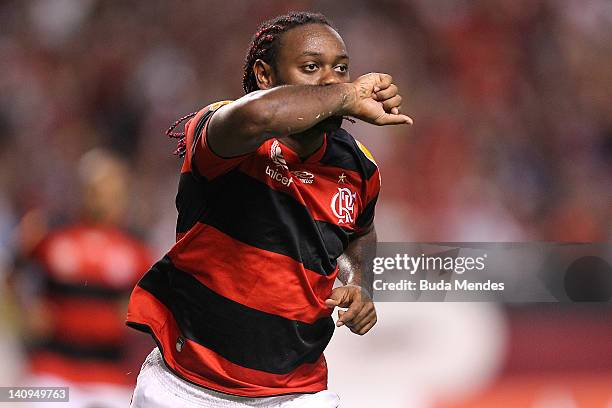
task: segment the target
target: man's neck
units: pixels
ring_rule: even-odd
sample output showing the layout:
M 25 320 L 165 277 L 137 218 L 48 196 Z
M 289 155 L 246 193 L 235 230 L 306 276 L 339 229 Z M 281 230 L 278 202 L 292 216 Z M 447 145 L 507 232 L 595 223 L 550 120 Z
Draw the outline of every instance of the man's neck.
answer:
M 322 146 L 324 138 L 324 133 L 317 131 L 307 131 L 300 133 L 287 136 L 280 139 L 282 143 L 286 145 L 294 151 L 299 156 L 301 160 L 305 160 Z

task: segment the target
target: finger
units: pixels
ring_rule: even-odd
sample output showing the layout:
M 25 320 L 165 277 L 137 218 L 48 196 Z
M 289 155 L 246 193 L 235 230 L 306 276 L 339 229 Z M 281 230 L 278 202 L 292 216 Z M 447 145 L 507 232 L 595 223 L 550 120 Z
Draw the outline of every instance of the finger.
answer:
M 365 303 L 363 308 L 361 310 L 350 322 L 346 322 L 346 325 L 353 328 L 357 328 L 363 326 L 365 320 L 367 323 L 367 318 L 371 315 L 374 309 L 372 303 Z
M 362 335 L 366 334 L 376 323 L 377 322 L 377 318 L 374 319 L 374 320 L 369 323 L 360 330 L 359 330 L 357 334 Z
M 386 112 L 390 112 L 392 108 L 396 108 L 401 105 L 402 99 L 401 95 L 397 95 L 393 97 L 382 102 L 383 106 L 383 108 Z
M 376 91 L 374 95 L 376 100 L 381 101 L 391 98 L 398 94 L 398 88 L 395 84 L 391 84 L 388 88 L 378 91 Z
M 399 107 L 395 107 L 391 109 L 391 113 L 397 115 L 398 115 L 400 111 L 399 110 L 400 107 L 398 106 Z
M 341 320 L 343 315 L 344 315 L 346 311 L 342 310 L 339 310 L 338 313 L 338 319 L 335 326 L 340 327 L 344 325 L 344 322 Z
M 393 82 L 393 77 L 392 79 L 391 75 L 385 74 L 379 74 L 378 76 L 378 80 L 375 84 L 375 88 L 379 88 L 377 89 L 379 90 L 374 92 L 379 92 L 386 89 L 390 86 L 391 86 Z
M 364 306 L 360 312 L 353 320 L 353 326 L 357 326 L 362 325 L 363 321 L 368 319 L 374 314 L 375 316 L 375 310 L 374 305 L 372 302 L 368 302 L 364 304 Z
M 409 116 L 398 114 L 397 115 L 386 113 L 381 115 L 376 119 L 374 123 L 379 126 L 393 125 L 404 124 L 408 124 L 413 125 L 413 121 Z
M 326 299 L 325 302 L 326 306 L 330 308 L 334 308 L 334 307 L 338 306 L 339 302 L 340 301 L 336 300 L 329 298 L 331 299 Z
M 355 322 L 358 319 L 354 319 L 354 322 L 352 328 L 357 332 L 364 328 L 369 323 L 376 318 L 376 312 L 373 308 L 369 310 L 367 314 L 362 317 L 358 322 Z
M 352 302 L 352 303 L 348 309 L 339 320 L 337 324 L 338 328 L 339 327 L 343 324 L 350 324 L 355 317 L 360 312 L 364 305 L 362 302 Z

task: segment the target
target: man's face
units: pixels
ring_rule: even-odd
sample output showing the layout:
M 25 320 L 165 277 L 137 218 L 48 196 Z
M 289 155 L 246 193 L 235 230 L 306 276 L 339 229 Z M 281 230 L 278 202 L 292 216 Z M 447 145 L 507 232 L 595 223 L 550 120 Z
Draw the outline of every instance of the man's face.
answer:
M 327 85 L 337 83 L 350 82 L 349 67 L 349 62 L 345 44 L 337 32 L 327 25 L 319 24 L 309 24 L 294 28 L 283 34 L 280 40 L 280 45 L 275 66 L 275 85 Z
M 274 69 L 275 77 L 275 86 L 282 85 L 326 85 L 350 82 L 349 65 L 349 60 L 345 45 L 339 34 L 329 26 L 322 24 L 308 24 L 294 28 L 283 34 L 280 40 L 280 45 Z M 313 129 L 320 132 L 333 131 L 341 127 L 343 117 L 333 116 L 319 123 Z

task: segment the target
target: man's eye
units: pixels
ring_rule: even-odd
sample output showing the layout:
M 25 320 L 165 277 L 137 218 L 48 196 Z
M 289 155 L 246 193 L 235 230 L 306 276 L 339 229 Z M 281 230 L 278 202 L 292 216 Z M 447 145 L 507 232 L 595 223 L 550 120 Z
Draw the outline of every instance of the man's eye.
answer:
M 304 66 L 304 69 L 311 72 L 315 70 L 316 70 L 317 66 L 316 64 L 312 63 Z
M 348 70 L 348 66 L 344 65 L 339 65 L 335 67 L 336 71 L 343 73 L 347 72 Z

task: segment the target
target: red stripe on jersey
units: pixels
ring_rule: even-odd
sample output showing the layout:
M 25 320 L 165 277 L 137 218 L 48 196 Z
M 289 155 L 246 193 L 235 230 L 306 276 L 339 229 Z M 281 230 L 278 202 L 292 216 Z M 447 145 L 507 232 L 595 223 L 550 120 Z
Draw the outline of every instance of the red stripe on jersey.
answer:
M 328 277 L 307 269 L 302 264 L 287 256 L 258 248 L 239 242 L 211 226 L 199 222 L 187 233 L 193 238 L 180 240 L 168 254 L 176 267 L 191 274 L 206 286 L 218 294 L 248 307 L 294 320 L 311 323 L 320 318 L 330 316 L 330 310 L 324 302 L 331 292 L 338 268 Z
M 272 374 L 239 366 L 230 362 L 207 348 L 186 339 L 181 351 L 177 351 L 176 342 L 181 334 L 171 314 L 166 307 L 147 291 L 137 286 L 134 290 L 126 322 L 144 325 L 150 328 L 157 341 L 161 346 L 165 361 L 174 372 L 191 382 L 217 391 L 235 395 L 250 397 L 270 396 L 298 392 L 318 392 L 327 389 L 327 371 L 323 354 L 314 364 L 303 364 L 289 374 Z M 146 311 L 146 316 L 140 315 L 140 311 Z
M 185 123 L 184 129 L 185 133 L 186 153 L 184 159 L 182 168 L 181 173 L 189 172 L 193 170 L 191 168 L 192 156 L 192 148 L 194 136 L 194 132 L 190 131 L 205 113 L 206 115 L 207 109 L 201 109 L 195 116 Z
M 380 174 L 378 168 L 374 173 L 365 183 L 364 195 L 363 200 L 363 208 L 368 205 L 369 202 L 379 194 L 381 185 L 380 180 Z
M 213 152 L 208 144 L 207 135 L 207 128 L 213 111 L 206 109 L 199 112 L 189 126 L 187 133 L 186 145 L 189 152 L 191 151 L 194 141 L 197 143 L 194 150 L 195 157 L 189 157 L 191 163 L 194 159 L 200 175 L 210 180 L 226 172 L 254 153 L 250 153 L 230 158 L 224 158 L 219 156 Z M 206 122 L 198 137 L 195 133 L 199 119 L 206 114 L 210 114 Z

